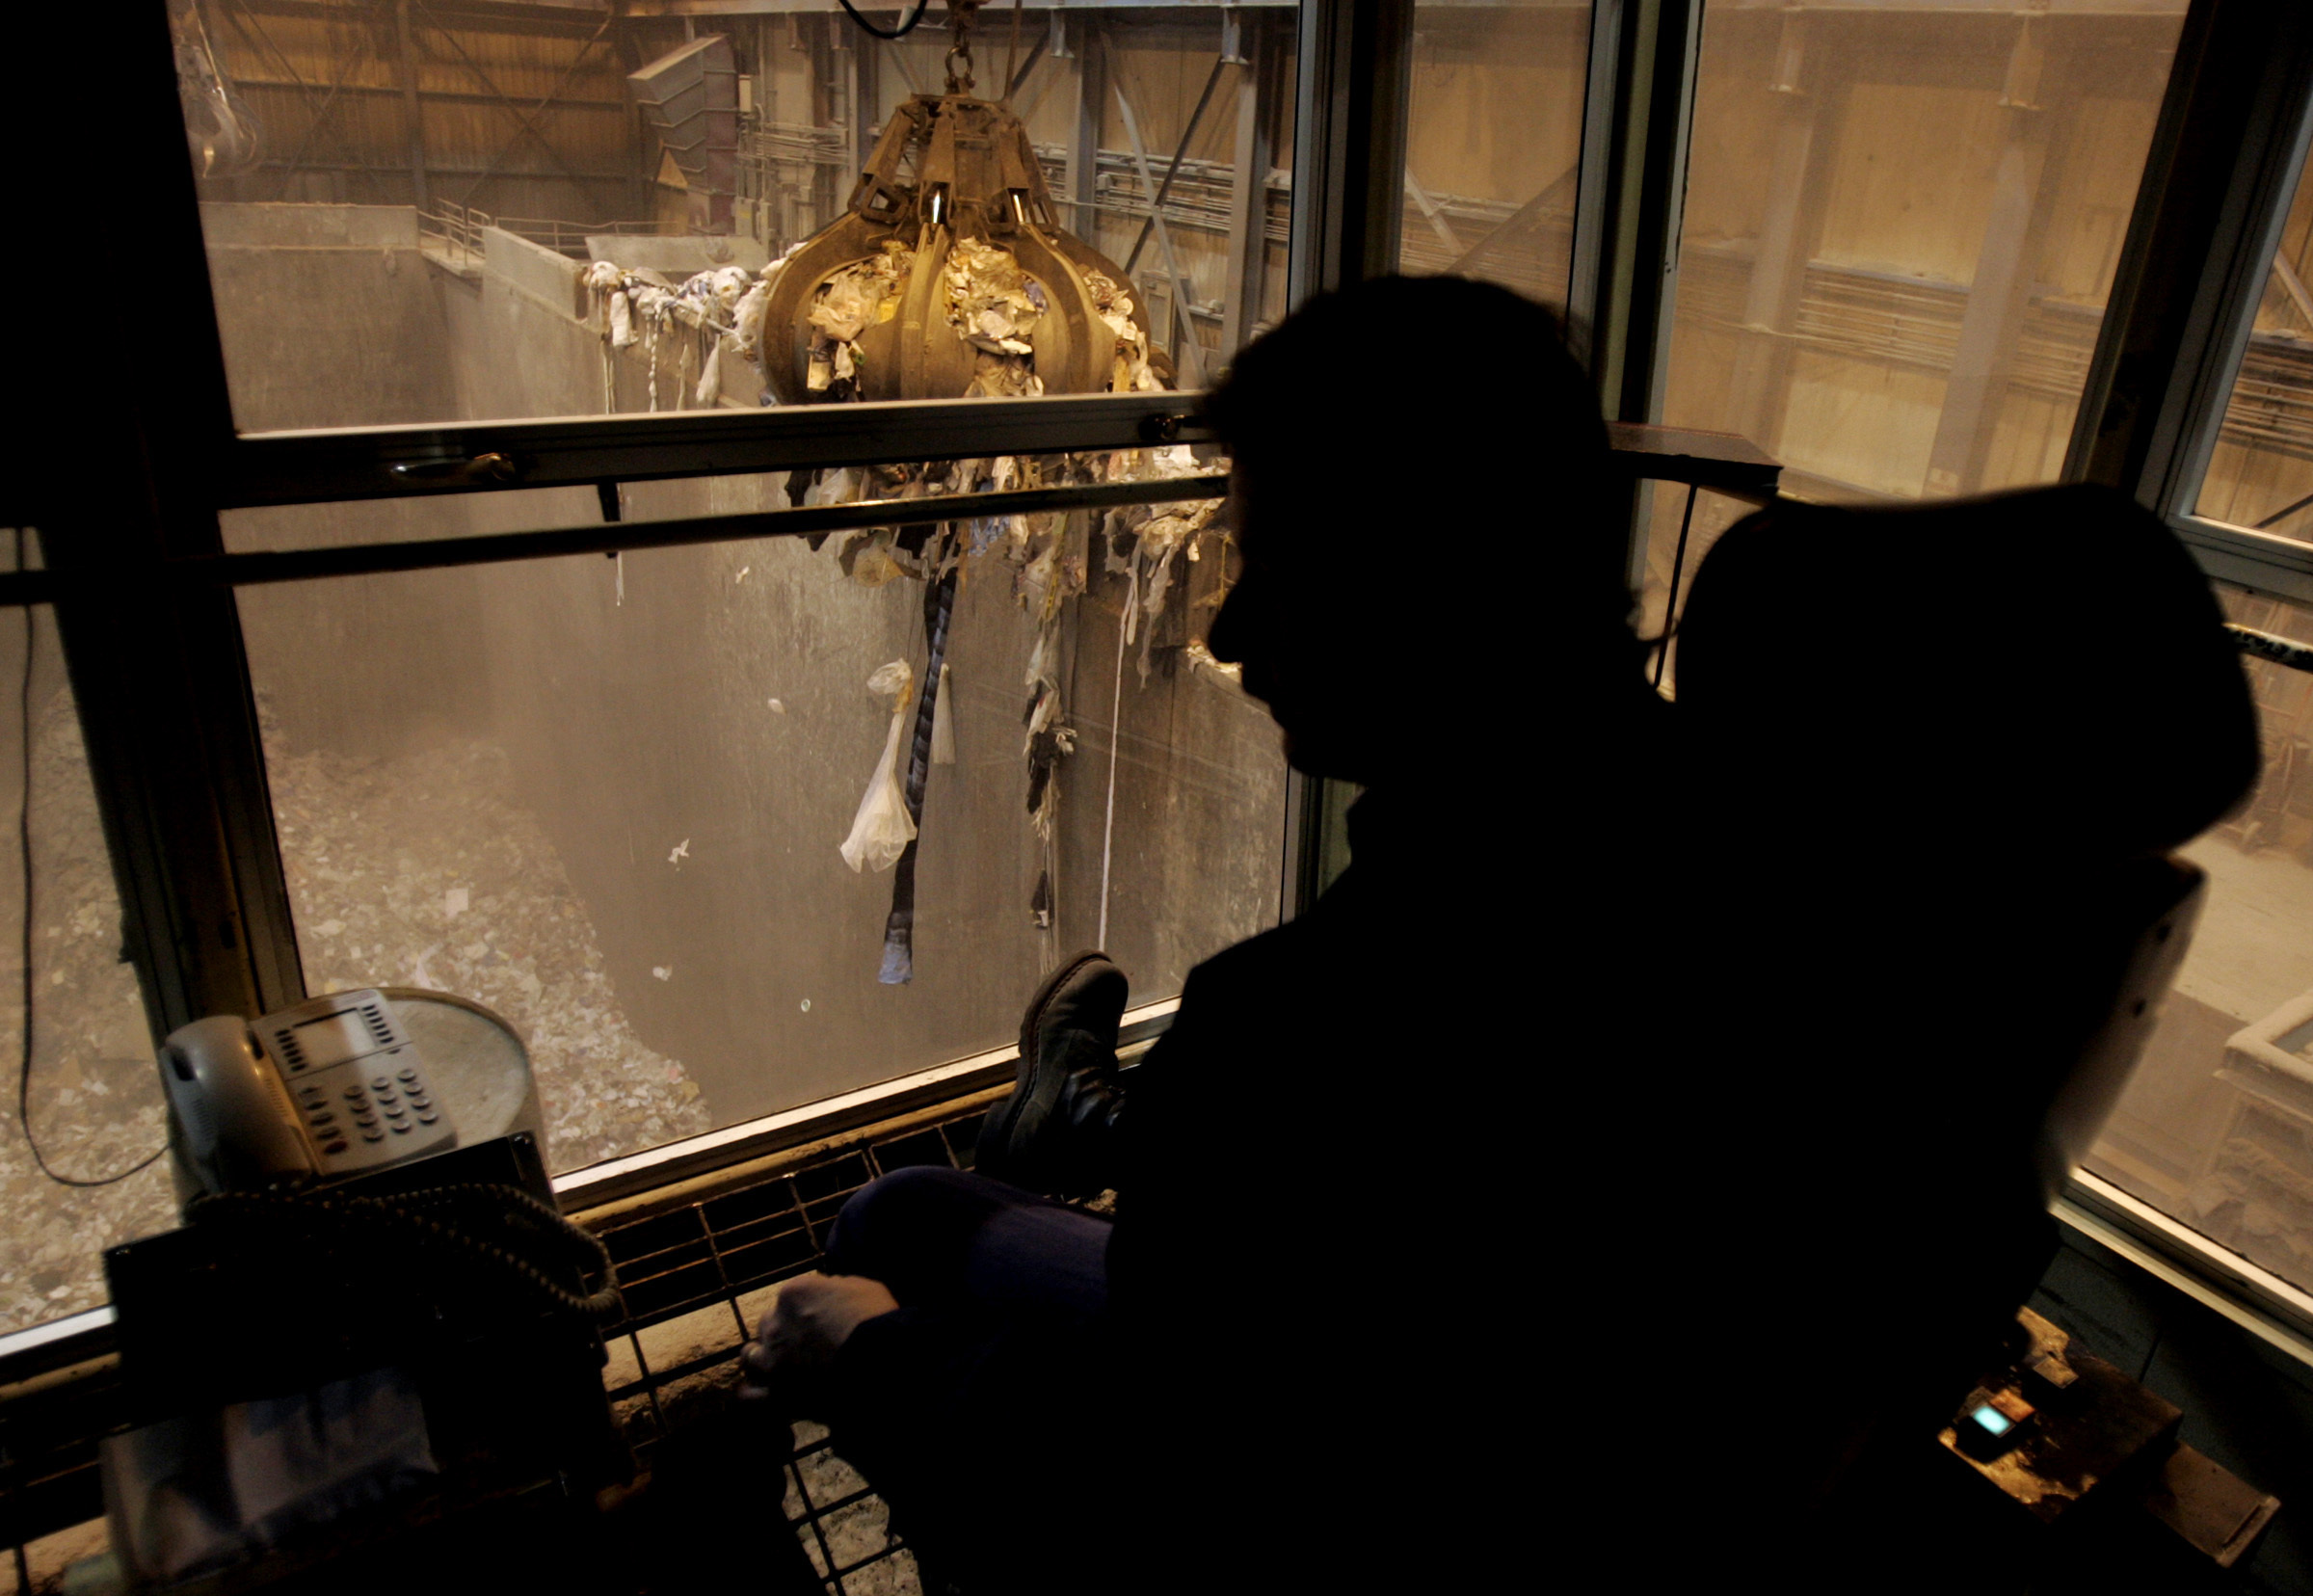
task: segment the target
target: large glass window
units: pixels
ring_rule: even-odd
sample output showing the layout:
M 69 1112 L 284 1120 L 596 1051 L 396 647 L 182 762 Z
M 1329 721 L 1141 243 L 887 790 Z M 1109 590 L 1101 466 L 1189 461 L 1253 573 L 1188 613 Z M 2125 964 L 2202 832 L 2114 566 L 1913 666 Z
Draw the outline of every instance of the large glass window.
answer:
M 2142 1060 L 2086 1167 L 2305 1290 L 2313 1290 L 2313 676 L 2262 659 L 2246 662 L 2259 710 L 2265 764 L 2261 782 L 2246 809 L 2181 851 L 2210 874 L 2209 891 L 2197 930 Z M 2231 620 L 2313 644 L 2313 612 L 2282 599 L 2220 585 L 2219 594 Z
M 1901 7 L 1710 6 L 1705 15 L 1664 420 L 1742 434 L 1786 463 L 1786 488 L 1834 496 L 1933 497 L 2053 480 L 2060 470 L 2161 101 L 2185 0 L 2103 9 L 1993 8 L 1955 0 Z
M 446 988 L 502 1010 L 529 1036 L 558 1171 L 887 1078 L 1006 1042 L 1039 972 L 1077 948 L 1105 944 L 1148 1000 L 1172 995 L 1195 961 L 1276 918 L 1282 875 L 1284 769 L 1268 720 L 1201 647 L 1229 573 L 1229 540 L 1210 498 L 1013 518 L 242 588 L 240 606 L 300 954 L 314 991 L 382 982 Z M 245 432 L 1199 386 L 1283 307 L 1291 191 L 1292 6 L 985 9 L 969 40 L 978 124 L 1041 244 L 958 227 L 938 271 L 923 269 L 919 231 L 983 180 L 909 130 L 945 84 L 952 39 L 940 7 L 903 40 L 874 39 L 829 0 L 711 18 L 460 12 L 187 0 L 174 10 L 180 73 L 236 424 Z M 559 487 L 226 511 L 226 548 L 241 553 L 763 512 L 872 498 L 1179 476 L 1226 467 L 1182 447 Z M 914 853 L 853 850 L 887 756 L 920 794 Z M 903 226 L 879 221 L 886 188 L 927 207 Z M 912 911 L 909 957 L 894 965 L 886 927 Z M 937 723 L 919 758 L 916 717 L 936 688 Z
M 1228 574 L 1229 548 L 1209 501 L 958 527 L 915 861 L 910 979 L 884 980 L 897 868 L 871 851 L 855 869 L 843 851 L 888 751 L 904 781 L 926 676 L 926 600 L 941 592 L 939 534 L 837 534 L 817 550 L 795 537 L 243 589 L 241 607 L 304 968 L 315 991 L 392 982 L 447 989 L 498 1007 L 529 1036 L 558 1170 L 823 1097 L 1007 1042 L 1039 973 L 1077 948 L 1103 944 L 1132 975 L 1137 1002 L 1174 995 L 1190 965 L 1276 918 L 1283 854 L 1283 767 L 1273 725 L 1200 646 Z M 790 486 L 776 477 L 637 485 L 627 490 L 642 515 L 770 509 Z
M 2313 541 L 2313 298 L 2305 285 L 2313 261 L 2313 167 L 2299 182 L 2256 310 L 2247 344 L 2197 497 L 2197 512 L 2206 518 L 2302 541 Z
M 1588 60 L 1591 7 L 1587 0 L 1541 0 L 1516 5 L 1432 4 L 1416 6 L 1399 269 L 1409 273 L 1449 273 L 1487 279 L 1555 306 L 1566 300 Z
M 740 407 L 765 402 L 756 288 L 792 249 L 841 219 L 889 129 L 917 96 L 943 93 L 950 37 L 939 7 L 906 39 L 887 42 L 854 25 L 834 0 L 799 0 L 774 13 L 688 18 L 536 7 L 537 16 L 332 0 L 293 8 L 186 0 L 173 8 L 182 91 L 236 420 L 246 430 Z M 1292 7 L 986 8 L 970 37 L 974 94 L 1004 105 L 997 144 L 1017 138 L 1053 207 L 1049 219 L 1099 255 L 1103 307 L 1144 326 L 1161 375 L 1200 386 L 1254 330 L 1282 314 L 1291 152 Z M 933 186 L 926 150 L 894 146 L 893 181 Z M 853 254 L 881 258 L 883 239 L 862 218 Z M 970 363 L 956 383 L 905 397 L 961 397 Z M 906 252 L 917 242 L 912 225 L 887 232 Z M 769 359 L 795 353 L 774 327 Z M 1110 386 L 1105 362 L 1077 391 Z
M 0 1056 L 5 1058 L 9 1088 L 0 1098 L 0 1203 L 10 1218 L 0 1244 L 0 1333 L 93 1307 L 104 1301 L 103 1249 L 175 1222 L 169 1162 L 153 1157 L 165 1144 L 164 1110 L 148 1024 L 135 970 L 125 959 L 120 906 L 53 615 L 46 606 L 0 608 Z M 29 1124 L 17 1114 L 19 1070 L 29 1110 Z M 56 1178 L 110 1184 L 67 1186 Z

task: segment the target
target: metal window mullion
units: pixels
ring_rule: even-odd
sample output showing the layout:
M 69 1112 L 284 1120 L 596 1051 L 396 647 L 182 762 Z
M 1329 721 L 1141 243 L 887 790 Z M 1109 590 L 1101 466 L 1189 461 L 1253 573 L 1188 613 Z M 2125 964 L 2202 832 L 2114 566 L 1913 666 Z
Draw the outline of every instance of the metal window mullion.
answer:
M 1594 8 L 1568 298 L 1577 352 L 1592 369 L 1608 417 L 1628 421 L 1659 421 L 1702 21 L 1702 0 L 1599 0 Z
M 2115 485 L 2170 518 L 2189 515 L 2219 429 L 2304 152 L 2313 93 L 2313 15 L 2305 8 L 2258 0 L 2193 0 L 2185 19 L 2070 442 L 2062 476 Z
M 135 961 L 155 1036 L 204 1013 L 258 1013 L 304 997 L 234 599 L 221 589 L 185 590 L 157 579 L 168 560 L 222 551 L 211 497 L 215 463 L 231 441 L 230 405 L 191 166 L 185 159 L 173 43 L 165 8 L 151 5 L 121 35 L 120 114 L 96 125 L 83 153 L 94 170 L 141 173 L 150 276 L 140 308 L 141 359 L 156 379 L 123 386 L 87 358 L 78 327 L 35 326 L 35 338 L 54 340 L 54 357 L 28 362 L 52 386 L 30 420 L 34 439 L 28 505 L 56 585 L 56 615 L 122 909 L 124 949 Z
M 629 482 L 903 461 L 1092 451 L 1210 439 L 1192 419 L 1198 396 L 1193 390 L 969 401 L 917 401 L 680 412 L 670 415 L 592 416 L 275 432 L 224 438 L 214 447 L 211 503 L 231 508 Z M 509 477 L 456 481 L 456 466 L 492 454 L 505 457 Z M 430 470 L 450 472 L 451 480 L 429 483 Z
M 2167 521 L 2208 577 L 2285 598 L 2301 606 L 2313 607 L 2313 545 L 2189 515 L 2170 515 Z
M 1702 0 L 1596 0 L 1593 10 L 1567 304 L 1570 344 L 1598 386 L 1603 410 L 1610 420 L 1652 424 L 1662 417 L 1702 22 Z M 1626 567 L 1634 591 L 1643 585 L 1652 491 L 1642 482 L 1632 493 Z
M 1297 83 L 1293 143 L 1293 205 L 1288 282 L 1289 302 L 1294 306 L 1311 295 L 1396 270 L 1415 0 L 1302 0 L 1298 15 Z
M 1298 14 L 1292 199 L 1287 285 L 1289 310 L 1317 293 L 1396 271 L 1410 87 L 1414 0 L 1302 0 Z M 1282 842 L 1281 918 L 1290 918 L 1309 908 L 1326 882 L 1328 862 L 1346 854 L 1336 819 L 1343 808 L 1330 781 L 1289 769 Z

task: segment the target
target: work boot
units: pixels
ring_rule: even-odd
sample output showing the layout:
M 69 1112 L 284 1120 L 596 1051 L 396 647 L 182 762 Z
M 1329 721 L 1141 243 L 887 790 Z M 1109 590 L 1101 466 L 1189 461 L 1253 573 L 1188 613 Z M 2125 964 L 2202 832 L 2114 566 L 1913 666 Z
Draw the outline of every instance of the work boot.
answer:
M 985 1119 L 977 1139 L 976 1167 L 982 1173 L 1033 1191 L 1059 1196 L 1092 1196 L 1111 1185 L 1115 1170 L 1116 1130 L 1124 1099 L 1117 1080 L 1117 1035 L 1130 990 L 1126 975 L 1103 953 L 1093 950 L 1067 961 L 1043 983 L 1023 1018 L 1015 1088 Z

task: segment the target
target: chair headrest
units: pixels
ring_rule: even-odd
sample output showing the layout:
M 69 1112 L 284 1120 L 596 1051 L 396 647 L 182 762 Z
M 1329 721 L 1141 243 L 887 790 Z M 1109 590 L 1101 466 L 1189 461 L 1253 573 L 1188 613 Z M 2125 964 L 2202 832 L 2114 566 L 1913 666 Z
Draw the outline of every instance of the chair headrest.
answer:
M 1971 847 L 2005 834 L 2080 864 L 2165 850 L 2193 837 L 2239 804 L 2255 783 L 2260 760 L 2255 713 L 2242 667 L 2205 576 L 2160 519 L 2113 490 L 2069 485 L 1922 506 L 1861 509 L 1782 504 L 1749 518 L 1725 533 L 1699 568 L 1677 637 L 1677 687 L 1682 715 L 1706 744 L 1767 775 L 1761 813 L 1809 811 L 1806 822 L 1894 827 L 1906 843 Z

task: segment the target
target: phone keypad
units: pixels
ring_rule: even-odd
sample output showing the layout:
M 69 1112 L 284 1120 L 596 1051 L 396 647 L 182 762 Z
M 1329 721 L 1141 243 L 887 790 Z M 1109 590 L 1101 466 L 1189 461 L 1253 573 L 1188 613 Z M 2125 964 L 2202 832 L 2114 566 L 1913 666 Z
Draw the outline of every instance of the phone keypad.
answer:
M 313 1134 L 314 1140 L 325 1157 L 340 1156 L 349 1151 L 350 1146 L 326 1090 L 308 1080 L 297 1085 L 294 1092 L 298 1105 Z
M 399 1049 L 338 1066 L 297 1081 L 293 1087 L 323 1155 L 323 1174 L 350 1173 L 454 1144 L 454 1130 L 446 1123 L 419 1068 L 407 1062 L 408 1051 Z

